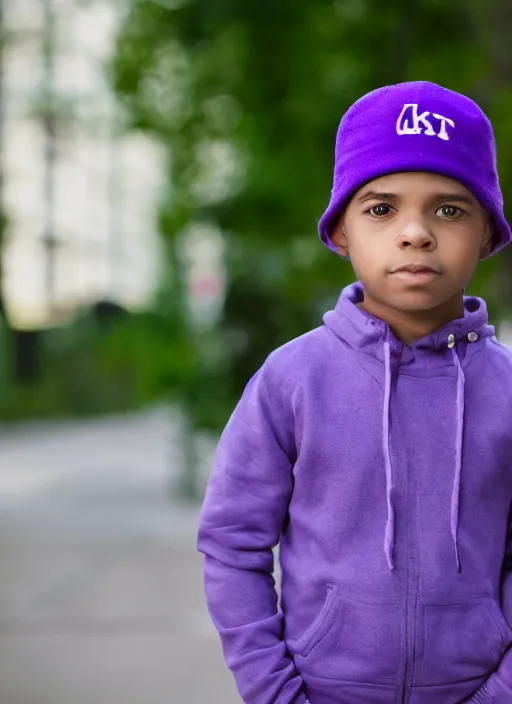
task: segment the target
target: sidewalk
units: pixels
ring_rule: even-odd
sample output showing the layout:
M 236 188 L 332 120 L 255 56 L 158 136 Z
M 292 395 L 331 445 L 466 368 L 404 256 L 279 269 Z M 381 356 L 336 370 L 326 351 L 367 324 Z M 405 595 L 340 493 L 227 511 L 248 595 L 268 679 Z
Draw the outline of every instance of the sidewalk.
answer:
M 180 465 L 172 428 L 163 412 L 157 409 L 145 414 L 95 421 L 32 425 L 0 433 L 0 704 L 236 704 L 240 702 L 230 674 L 223 663 L 219 641 L 207 614 L 202 589 L 201 556 L 194 550 L 198 507 L 186 507 L 170 502 L 167 495 L 170 468 Z

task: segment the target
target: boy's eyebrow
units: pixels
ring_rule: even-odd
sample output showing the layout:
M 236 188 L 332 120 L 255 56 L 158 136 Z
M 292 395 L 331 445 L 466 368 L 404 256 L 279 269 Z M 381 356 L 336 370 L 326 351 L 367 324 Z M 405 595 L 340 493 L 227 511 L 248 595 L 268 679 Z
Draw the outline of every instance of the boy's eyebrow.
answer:
M 397 200 L 398 196 L 396 194 L 390 193 L 377 192 L 370 190 L 363 194 L 359 199 L 360 202 L 363 203 L 369 200 Z
M 468 194 L 452 193 L 438 194 L 433 200 L 435 202 L 455 201 L 462 202 L 472 205 L 474 205 L 476 202 L 474 198 Z
M 475 205 L 475 199 L 469 195 L 458 193 L 445 193 L 443 194 L 438 194 L 432 198 L 432 202 L 437 203 L 450 201 L 451 202 L 463 202 L 471 205 Z M 363 203 L 369 200 L 378 200 L 395 201 L 399 199 L 398 194 L 371 191 L 371 190 L 364 193 L 358 200 Z

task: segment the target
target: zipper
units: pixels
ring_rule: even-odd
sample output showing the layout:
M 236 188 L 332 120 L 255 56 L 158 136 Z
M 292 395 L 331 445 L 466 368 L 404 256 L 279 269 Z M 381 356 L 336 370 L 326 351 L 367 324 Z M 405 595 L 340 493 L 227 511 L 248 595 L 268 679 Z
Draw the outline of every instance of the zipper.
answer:
M 411 598 L 407 597 L 406 620 L 406 666 L 403 685 L 403 689 L 402 704 L 406 704 L 410 701 L 413 675 L 414 673 L 414 667 L 415 623 L 415 604 Z
M 415 663 L 414 659 L 416 636 L 415 630 L 418 586 L 418 567 L 416 524 L 415 520 L 416 512 L 416 491 L 414 470 L 407 461 L 404 485 L 405 485 L 405 504 L 407 508 L 406 517 L 406 553 L 407 557 L 406 568 L 406 602 L 405 665 L 401 690 L 401 704 L 406 704 L 410 702 Z M 392 340 L 390 346 L 390 373 L 393 374 L 393 361 L 396 357 L 399 365 L 404 347 L 403 343 Z
M 402 695 L 402 704 L 410 703 L 412 684 L 414 675 L 415 661 L 416 629 L 416 622 L 419 572 L 418 567 L 418 549 L 415 526 L 416 506 L 416 496 L 415 477 L 412 469 L 408 464 L 407 481 L 407 517 L 406 521 L 407 551 L 408 558 L 407 563 L 406 621 L 406 664 L 404 676 Z

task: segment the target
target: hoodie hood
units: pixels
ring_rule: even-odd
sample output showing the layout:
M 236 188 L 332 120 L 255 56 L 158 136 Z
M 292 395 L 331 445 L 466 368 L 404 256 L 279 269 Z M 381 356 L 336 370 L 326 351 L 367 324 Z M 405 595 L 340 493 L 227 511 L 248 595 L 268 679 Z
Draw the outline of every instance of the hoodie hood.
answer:
M 384 363 L 384 400 L 382 412 L 382 449 L 386 474 L 386 488 L 388 516 L 384 532 L 384 550 L 390 571 L 394 569 L 395 511 L 393 476 L 390 448 L 390 403 L 393 386 L 393 378 L 401 366 L 412 362 L 417 356 L 421 356 L 424 370 L 433 369 L 440 364 L 453 364 L 457 374 L 457 390 L 453 402 L 453 412 L 456 417 L 456 432 L 453 442 L 454 449 L 453 460 L 454 479 L 450 512 L 450 524 L 455 553 L 456 569 L 460 571 L 457 535 L 464 427 L 464 392 L 465 378 L 461 360 L 465 357 L 466 346 L 486 337 L 494 336 L 496 330 L 488 322 L 487 308 L 484 299 L 464 295 L 464 317 L 452 321 L 431 334 L 424 337 L 409 346 L 402 342 L 384 321 L 368 313 L 356 305 L 364 300 L 363 284 L 359 281 L 343 289 L 334 310 L 326 313 L 323 318 L 325 326 L 352 348 L 375 357 Z
M 451 339 L 463 344 L 472 341 L 467 337 L 473 338 L 475 332 L 479 338 L 492 336 L 496 333 L 494 326 L 488 324 L 488 312 L 485 300 L 472 296 L 464 296 L 464 317 L 452 321 L 429 335 L 422 338 L 410 345 L 406 345 L 398 339 L 384 321 L 370 314 L 356 305 L 364 300 L 364 290 L 362 282 L 358 281 L 345 287 L 341 292 L 334 310 L 328 311 L 323 317 L 324 324 L 337 336 L 353 348 L 374 356 L 384 362 L 384 340 L 393 341 L 395 347 L 402 348 L 400 363 L 404 364 L 414 356 L 414 352 L 420 350 L 441 351 L 447 349 Z

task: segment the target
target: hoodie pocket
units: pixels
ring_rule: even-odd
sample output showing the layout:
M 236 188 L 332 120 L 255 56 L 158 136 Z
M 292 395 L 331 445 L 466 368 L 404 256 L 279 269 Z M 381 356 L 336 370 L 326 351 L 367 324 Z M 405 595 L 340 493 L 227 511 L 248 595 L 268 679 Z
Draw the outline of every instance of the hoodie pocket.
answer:
M 322 607 L 318 615 L 310 626 L 297 641 L 290 643 L 290 646 L 296 654 L 307 657 L 313 648 L 316 646 L 326 633 L 332 623 L 334 612 L 337 606 L 336 591 L 334 585 L 328 583 L 326 597 Z
M 424 620 L 423 637 L 422 684 L 426 686 L 453 683 L 480 677 L 495 669 L 505 649 L 505 637 L 498 624 L 497 606 L 484 602 L 468 604 L 425 604 L 423 608 Z
M 382 684 L 395 684 L 400 658 L 400 631 L 402 608 L 398 605 L 364 602 L 340 595 L 339 590 L 331 585 L 328 589 L 325 601 L 316 619 L 298 639 L 287 643 L 300 669 L 310 675 L 336 681 Z

